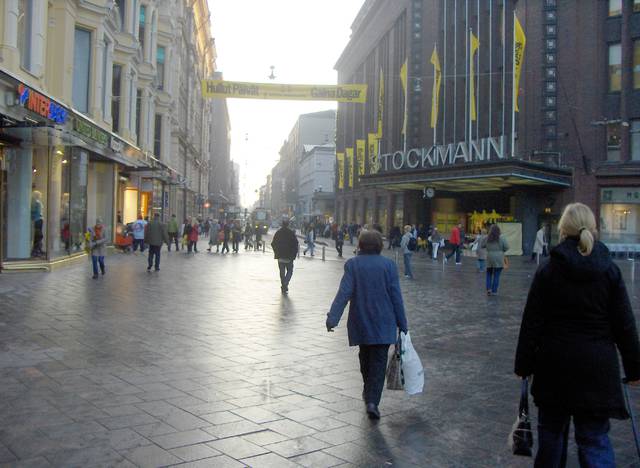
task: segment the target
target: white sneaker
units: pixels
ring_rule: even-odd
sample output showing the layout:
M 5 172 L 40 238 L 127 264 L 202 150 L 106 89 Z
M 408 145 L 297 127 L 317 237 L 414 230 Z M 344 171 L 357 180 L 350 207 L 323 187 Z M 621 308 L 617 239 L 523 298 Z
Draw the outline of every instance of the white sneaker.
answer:
M 456 265 L 461 265 L 461 262 L 456 262 Z

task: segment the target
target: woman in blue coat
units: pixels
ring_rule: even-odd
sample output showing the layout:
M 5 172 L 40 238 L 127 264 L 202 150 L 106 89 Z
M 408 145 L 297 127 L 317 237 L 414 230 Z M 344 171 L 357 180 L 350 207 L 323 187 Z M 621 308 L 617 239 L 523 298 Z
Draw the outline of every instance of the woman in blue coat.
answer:
M 350 302 L 347 327 L 350 346 L 359 346 L 360 368 L 364 383 L 363 398 L 366 404 L 366 411 L 371 419 L 380 419 L 378 407 L 384 385 L 389 345 L 396 343 L 399 329 L 404 332 L 409 331 L 404 309 L 396 264 L 389 259 L 380 255 L 383 245 L 382 236 L 376 231 L 363 231 L 359 236 L 358 250 L 359 254 L 345 263 L 343 277 L 337 294 L 328 313 L 326 323 L 327 330 L 331 331 L 338 325 L 346 304 Z

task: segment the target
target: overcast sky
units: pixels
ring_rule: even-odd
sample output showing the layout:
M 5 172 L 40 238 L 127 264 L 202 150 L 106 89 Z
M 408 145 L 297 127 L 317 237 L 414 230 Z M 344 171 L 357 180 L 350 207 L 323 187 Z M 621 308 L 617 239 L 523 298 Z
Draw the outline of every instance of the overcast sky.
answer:
M 223 72 L 226 80 L 269 82 L 270 66 L 275 66 L 276 83 L 313 84 L 336 84 L 338 75 L 333 68 L 349 39 L 351 25 L 364 0 L 209 0 L 212 20 L 212 33 L 215 38 L 218 56 L 217 63 L 218 70 Z M 255 191 L 266 182 L 266 177 L 279 158 L 278 152 L 300 114 L 335 108 L 337 104 L 329 102 L 262 101 L 258 100 L 228 99 L 232 131 L 231 156 L 241 167 L 241 197 L 244 206 L 250 206 L 257 198 Z

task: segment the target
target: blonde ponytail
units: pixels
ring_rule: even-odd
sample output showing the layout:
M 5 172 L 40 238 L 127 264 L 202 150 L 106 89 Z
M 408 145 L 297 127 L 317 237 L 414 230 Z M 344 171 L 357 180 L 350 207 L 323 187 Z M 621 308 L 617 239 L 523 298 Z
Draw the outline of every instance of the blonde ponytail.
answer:
M 568 237 L 574 237 L 579 239 L 578 250 L 582 255 L 587 256 L 591 254 L 594 246 L 597 234 L 595 216 L 589 207 L 581 203 L 573 203 L 566 206 L 558 225 L 560 236 L 563 240 Z

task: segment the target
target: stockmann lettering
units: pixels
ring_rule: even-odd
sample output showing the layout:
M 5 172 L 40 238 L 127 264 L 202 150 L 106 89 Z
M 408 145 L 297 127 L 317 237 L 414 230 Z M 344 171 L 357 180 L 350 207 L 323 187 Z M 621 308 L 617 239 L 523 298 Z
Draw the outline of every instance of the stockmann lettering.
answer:
M 429 147 L 411 149 L 407 151 L 397 151 L 393 153 L 381 154 L 379 158 L 381 171 L 386 171 L 435 167 L 452 165 L 460 163 L 470 163 L 495 159 L 505 159 L 506 135 L 497 137 L 490 137 L 464 142 L 452 143 L 445 145 L 436 145 Z

